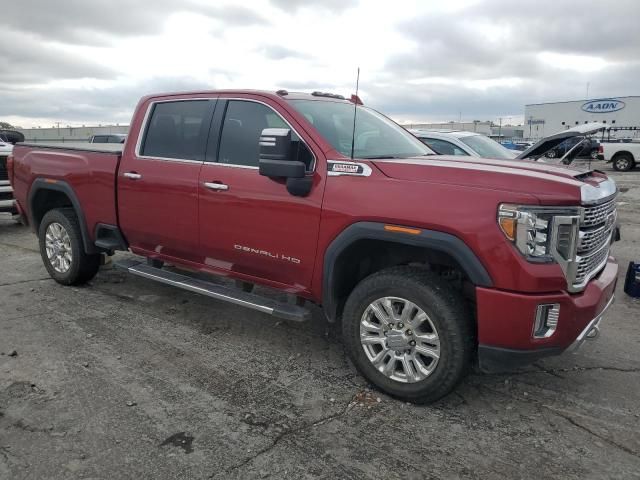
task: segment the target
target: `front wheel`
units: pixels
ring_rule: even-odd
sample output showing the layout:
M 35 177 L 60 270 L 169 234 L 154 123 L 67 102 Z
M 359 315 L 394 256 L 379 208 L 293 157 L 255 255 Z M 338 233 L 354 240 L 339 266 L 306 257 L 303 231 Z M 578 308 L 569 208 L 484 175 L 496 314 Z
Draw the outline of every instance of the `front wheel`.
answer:
M 39 240 L 41 256 L 48 272 L 53 279 L 64 285 L 76 285 L 84 283 L 94 277 L 100 267 L 100 254 L 87 254 L 84 250 L 82 242 L 82 236 L 78 219 L 75 211 L 71 208 L 52 209 L 44 215 L 39 228 Z
M 372 275 L 360 282 L 348 298 L 343 314 L 343 335 L 347 350 L 357 369 L 372 383 L 388 394 L 411 402 L 426 403 L 435 401 L 449 393 L 465 375 L 471 362 L 475 343 L 472 318 L 464 300 L 457 292 L 437 276 L 420 268 L 410 267 L 395 267 Z

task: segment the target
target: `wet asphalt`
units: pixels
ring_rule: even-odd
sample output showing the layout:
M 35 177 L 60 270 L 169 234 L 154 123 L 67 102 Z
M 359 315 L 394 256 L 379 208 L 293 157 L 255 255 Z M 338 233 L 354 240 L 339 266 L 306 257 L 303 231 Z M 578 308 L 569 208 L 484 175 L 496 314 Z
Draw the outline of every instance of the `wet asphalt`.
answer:
M 621 189 L 618 209 L 624 237 L 612 250 L 622 266 L 616 301 L 603 324 L 601 336 L 574 354 L 548 359 L 514 372 L 495 375 L 472 373 L 454 393 L 432 406 L 415 406 L 392 399 L 371 388 L 358 374 L 345 356 L 338 331 L 315 309 L 312 322 L 295 324 L 131 276 L 106 265 L 91 284 L 83 287 L 63 287 L 50 280 L 41 262 L 35 237 L 27 228 L 0 219 L 0 479 L 245 479 L 249 478 L 336 479 L 547 479 L 640 479 L 640 302 L 622 293 L 623 276 L 629 260 L 640 261 L 640 171 L 613 175 Z

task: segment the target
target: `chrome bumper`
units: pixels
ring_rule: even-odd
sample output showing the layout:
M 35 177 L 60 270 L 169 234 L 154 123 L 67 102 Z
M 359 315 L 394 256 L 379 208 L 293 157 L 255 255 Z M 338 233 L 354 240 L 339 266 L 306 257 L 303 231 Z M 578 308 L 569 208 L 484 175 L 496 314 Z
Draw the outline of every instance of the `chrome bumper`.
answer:
M 609 308 L 612 304 L 615 298 L 615 295 L 612 296 L 604 308 L 585 328 L 571 345 L 567 348 L 567 352 L 575 353 L 582 345 L 587 340 L 591 340 L 596 339 L 599 335 L 599 326 L 600 322 Z

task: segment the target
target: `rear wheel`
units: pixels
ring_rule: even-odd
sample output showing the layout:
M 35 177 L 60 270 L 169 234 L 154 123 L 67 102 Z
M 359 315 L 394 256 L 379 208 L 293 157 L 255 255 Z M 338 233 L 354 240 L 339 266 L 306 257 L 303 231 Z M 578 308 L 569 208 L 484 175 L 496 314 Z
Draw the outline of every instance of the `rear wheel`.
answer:
M 471 315 L 461 295 L 434 274 L 419 268 L 411 267 L 395 267 L 367 277 L 358 284 L 348 299 L 343 314 L 343 332 L 346 348 L 358 370 L 371 382 L 390 395 L 409 401 L 420 403 L 432 402 L 449 393 L 465 375 L 471 362 L 474 346 L 474 330 Z
M 84 283 L 94 277 L 100 267 L 100 254 L 85 254 L 82 242 L 82 236 L 78 219 L 75 212 L 72 208 L 52 209 L 44 215 L 39 228 L 39 240 L 41 256 L 47 270 L 52 278 L 63 285 L 76 285 Z
M 623 153 L 625 154 L 620 154 L 616 156 L 613 160 L 613 168 L 617 171 L 628 171 L 632 169 L 635 165 L 634 159 L 631 154 Z

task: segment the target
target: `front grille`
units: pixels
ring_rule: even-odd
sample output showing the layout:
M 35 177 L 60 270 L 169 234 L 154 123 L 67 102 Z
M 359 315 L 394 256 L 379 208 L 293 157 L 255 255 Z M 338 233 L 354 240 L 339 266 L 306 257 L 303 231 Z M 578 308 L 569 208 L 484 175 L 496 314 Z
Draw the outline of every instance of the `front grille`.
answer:
M 581 285 L 601 269 L 604 265 L 609 253 L 609 243 L 587 256 L 578 257 L 578 266 L 575 279 L 575 285 Z
M 579 238 L 577 252 L 577 267 L 573 285 L 577 289 L 581 287 L 604 267 L 609 254 L 610 246 L 616 218 L 616 197 L 597 205 L 584 208 L 584 212 L 580 226 Z
M 581 223 L 581 227 L 592 227 L 597 226 L 606 222 L 607 217 L 610 213 L 614 212 L 616 208 L 615 197 L 614 198 L 604 203 L 590 207 L 585 207 L 583 220 Z
M 578 253 L 581 254 L 587 252 L 592 252 L 610 241 L 611 228 L 606 226 L 606 224 L 598 227 L 580 231 L 580 238 L 578 246 Z
M 0 181 L 4 180 L 8 180 L 8 173 L 6 165 L 7 160 L 7 156 L 0 156 Z

